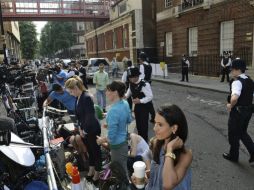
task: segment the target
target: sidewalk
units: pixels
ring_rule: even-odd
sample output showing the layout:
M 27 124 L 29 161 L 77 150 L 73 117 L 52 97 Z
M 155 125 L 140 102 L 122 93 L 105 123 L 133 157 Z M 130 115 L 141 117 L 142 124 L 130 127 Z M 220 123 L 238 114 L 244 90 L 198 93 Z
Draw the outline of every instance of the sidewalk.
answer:
M 222 93 L 229 93 L 229 82 L 228 84 L 225 80 L 222 84 L 222 82 L 220 82 L 220 77 L 212 77 L 193 75 L 189 74 L 189 82 L 180 82 L 181 78 L 181 74 L 179 73 L 168 73 L 168 75 L 164 80 L 163 76 L 154 76 L 152 77 L 152 81 L 160 82 L 165 83 L 177 85 L 181 86 L 185 86 L 189 87 L 194 88 L 209 90 Z

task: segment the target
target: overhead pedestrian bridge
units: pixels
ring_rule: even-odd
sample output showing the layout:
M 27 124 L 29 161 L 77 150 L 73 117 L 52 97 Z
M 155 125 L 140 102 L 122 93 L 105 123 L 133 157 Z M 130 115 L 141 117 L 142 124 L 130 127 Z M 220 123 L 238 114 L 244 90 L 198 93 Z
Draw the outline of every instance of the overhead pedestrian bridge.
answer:
M 62 21 L 66 20 L 73 21 L 73 20 L 80 21 L 101 21 L 109 19 L 109 8 L 118 0 L 1 0 L 1 5 L 3 20 L 6 21 L 46 21 L 55 20 Z

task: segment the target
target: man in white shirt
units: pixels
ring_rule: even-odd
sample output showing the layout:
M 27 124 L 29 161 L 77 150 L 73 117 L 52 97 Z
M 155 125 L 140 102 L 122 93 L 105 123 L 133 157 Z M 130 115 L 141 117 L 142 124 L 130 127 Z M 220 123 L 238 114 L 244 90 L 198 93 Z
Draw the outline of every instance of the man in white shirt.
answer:
M 183 82 L 185 79 L 186 77 L 186 82 L 189 82 L 188 76 L 188 72 L 190 65 L 190 63 L 185 54 L 184 56 L 183 54 L 181 62 L 182 68 L 182 78 L 181 82 Z
M 151 86 L 151 81 L 152 69 L 151 65 L 147 62 L 148 58 L 146 54 L 143 52 L 142 51 L 139 55 L 139 70 L 141 74 L 140 73 L 140 78 L 150 83 Z M 153 104 L 153 102 L 151 101 L 148 106 L 149 112 L 151 116 L 150 122 L 154 123 L 155 115 L 155 110 Z
M 126 98 L 132 97 L 132 100 L 135 105 L 134 111 L 138 133 L 141 137 L 142 136 L 145 141 L 148 141 L 148 130 L 149 110 L 149 104 L 152 100 L 153 99 L 153 95 L 150 84 L 138 77 L 141 73 L 140 74 L 138 67 L 133 67 L 135 68 L 130 68 L 128 76 L 129 76 L 130 83 L 129 88 L 126 94 Z
M 221 61 L 222 73 L 222 77 L 220 82 L 224 82 L 225 76 L 225 74 L 227 78 L 227 82 L 229 82 L 229 77 L 231 62 L 231 58 L 229 56 L 228 52 L 223 51 L 225 52 L 223 52 L 223 57 Z
M 231 85 L 230 90 L 231 92 L 228 98 L 227 108 L 229 112 L 228 129 L 228 138 L 230 146 L 229 153 L 224 153 L 223 158 L 233 162 L 238 162 L 239 154 L 239 145 L 240 147 L 239 141 L 241 140 L 247 149 L 250 155 L 249 163 L 254 163 L 254 145 L 253 141 L 247 132 L 248 125 L 252 115 L 253 107 L 252 103 L 253 99 L 254 85 L 253 80 L 244 73 L 246 69 L 246 65 L 244 61 L 240 59 L 237 59 L 232 62 L 232 75 L 234 79 Z

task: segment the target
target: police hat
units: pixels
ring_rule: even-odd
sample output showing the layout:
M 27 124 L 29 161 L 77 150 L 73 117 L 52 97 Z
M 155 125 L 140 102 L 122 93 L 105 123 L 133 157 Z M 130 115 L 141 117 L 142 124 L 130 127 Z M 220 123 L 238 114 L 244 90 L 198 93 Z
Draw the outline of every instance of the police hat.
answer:
M 128 71 L 128 77 L 130 78 L 134 77 L 138 77 L 141 73 L 140 74 L 139 68 L 135 67 L 134 68 L 130 68 Z
M 147 55 L 143 52 L 142 51 L 139 55 L 139 59 L 144 60 L 148 59 L 147 58 Z
M 246 69 L 246 65 L 245 61 L 240 59 L 241 58 L 236 58 L 234 61 L 233 59 L 232 66 L 231 65 L 232 69 L 241 70 L 243 73 Z

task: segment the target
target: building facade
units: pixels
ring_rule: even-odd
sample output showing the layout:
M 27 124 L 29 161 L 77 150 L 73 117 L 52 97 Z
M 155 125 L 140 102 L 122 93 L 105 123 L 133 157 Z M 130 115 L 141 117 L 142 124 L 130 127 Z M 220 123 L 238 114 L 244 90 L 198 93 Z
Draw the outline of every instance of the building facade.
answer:
M 19 27 L 18 22 L 17 22 L 11 21 L 13 22 L 4 22 L 3 27 L 4 25 L 4 33 L 5 35 L 0 37 L 2 38 L 0 42 L 1 56 L 0 54 L 1 60 L 0 62 L 2 62 L 3 58 L 3 43 L 6 44 L 6 53 L 8 62 L 11 62 L 9 61 L 14 60 L 21 59 L 20 42 L 20 38 Z
M 156 0 L 156 16 L 157 34 L 156 38 L 157 42 L 158 56 L 160 60 L 165 60 L 168 65 L 168 68 L 174 71 L 179 71 L 180 65 L 180 61 L 182 54 L 187 54 L 190 58 L 192 67 L 191 68 L 194 74 L 217 76 L 220 74 L 220 57 L 223 51 L 230 51 L 233 57 L 240 57 L 246 60 L 249 67 L 254 66 L 254 0 L 166 0 Z
M 155 5 L 154 0 L 120 0 L 111 7 L 110 12 L 110 21 L 102 26 L 97 28 L 89 33 L 86 33 L 85 37 L 87 52 L 88 57 L 107 57 L 110 61 L 114 57 L 116 57 L 118 61 L 122 61 L 125 58 L 132 59 L 135 63 L 137 60 L 137 58 L 140 51 L 144 51 L 150 55 L 151 59 L 156 56 L 155 23 Z

